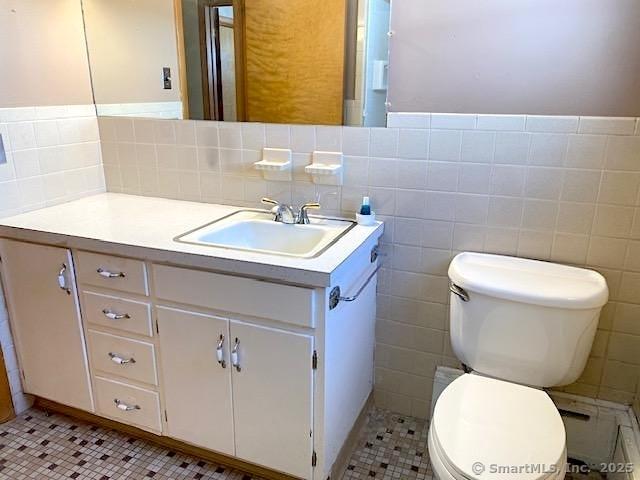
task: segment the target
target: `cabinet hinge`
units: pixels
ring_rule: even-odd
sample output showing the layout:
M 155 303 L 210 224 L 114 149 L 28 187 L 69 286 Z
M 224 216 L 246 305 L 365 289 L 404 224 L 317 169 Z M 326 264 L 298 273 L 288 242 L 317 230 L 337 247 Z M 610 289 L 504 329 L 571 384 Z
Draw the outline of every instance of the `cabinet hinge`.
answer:
M 317 369 L 318 363 L 318 358 L 317 351 L 314 350 L 313 352 L 312 359 L 312 369 L 315 370 Z
M 156 333 L 159 334 L 159 323 L 157 317 L 155 320 L 156 329 Z
M 169 422 L 168 421 L 168 417 L 167 412 L 168 411 L 164 410 L 164 413 L 165 421 Z
M 312 467 L 315 467 L 317 464 L 317 455 L 315 451 L 313 451 L 312 454 L 312 462 L 311 460 Z

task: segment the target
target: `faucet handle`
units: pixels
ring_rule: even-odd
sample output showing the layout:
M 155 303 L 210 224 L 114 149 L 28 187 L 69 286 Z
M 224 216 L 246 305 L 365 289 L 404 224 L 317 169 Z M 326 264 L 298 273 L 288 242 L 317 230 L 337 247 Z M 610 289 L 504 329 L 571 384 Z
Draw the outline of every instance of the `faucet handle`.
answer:
M 281 204 L 277 201 L 266 197 L 264 197 L 261 199 L 261 203 L 275 206 L 279 206 Z
M 312 209 L 320 209 L 321 205 L 316 202 L 309 202 L 302 205 L 299 210 L 298 216 L 297 223 L 302 224 L 309 224 L 310 222 L 308 216 L 307 210 Z
M 308 209 L 320 209 L 321 207 L 320 203 L 314 202 L 309 202 L 304 204 L 300 207 L 300 211 L 304 211 Z

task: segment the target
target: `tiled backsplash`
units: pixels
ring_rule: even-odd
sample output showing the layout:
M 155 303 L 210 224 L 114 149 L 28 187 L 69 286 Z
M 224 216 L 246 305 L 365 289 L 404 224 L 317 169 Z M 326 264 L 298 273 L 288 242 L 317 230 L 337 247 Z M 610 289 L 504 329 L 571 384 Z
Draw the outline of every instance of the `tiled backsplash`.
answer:
M 0 165 L 0 216 L 6 216 L 67 201 L 89 194 L 104 191 L 105 187 L 100 155 L 99 138 L 95 108 L 92 104 L 48 107 L 0 108 L 0 135 L 2 135 L 7 156 L 7 163 Z
M 7 162 L 0 165 L 0 217 L 7 216 L 63 202 L 105 190 L 96 114 L 94 105 L 69 105 L 71 106 L 0 108 L 0 134 L 3 140 Z M 0 289 L 0 340 L 10 384 L 14 407 L 18 413 L 29 407 L 29 400 L 22 393 L 19 370 L 3 297 Z

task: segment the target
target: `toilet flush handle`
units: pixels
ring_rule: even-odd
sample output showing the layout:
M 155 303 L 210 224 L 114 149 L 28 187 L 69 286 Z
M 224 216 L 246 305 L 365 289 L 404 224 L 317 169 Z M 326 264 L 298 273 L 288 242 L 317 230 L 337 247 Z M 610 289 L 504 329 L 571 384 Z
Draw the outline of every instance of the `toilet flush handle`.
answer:
M 459 297 L 462 301 L 467 302 L 469 301 L 469 296 L 467 292 L 461 287 L 457 285 L 450 281 L 449 284 L 449 291 Z

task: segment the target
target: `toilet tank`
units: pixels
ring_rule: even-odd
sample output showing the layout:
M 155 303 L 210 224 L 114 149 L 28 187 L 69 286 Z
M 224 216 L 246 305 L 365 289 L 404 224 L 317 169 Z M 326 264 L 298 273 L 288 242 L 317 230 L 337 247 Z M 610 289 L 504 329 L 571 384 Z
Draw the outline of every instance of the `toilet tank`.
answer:
M 488 376 L 537 387 L 561 386 L 574 382 L 583 371 L 591 349 L 601 309 L 608 299 L 608 290 L 604 277 L 595 271 L 540 261 L 497 255 L 464 252 L 456 256 L 451 263 L 448 271 L 452 293 L 450 297 L 450 331 L 453 350 L 460 360 L 475 371 Z

